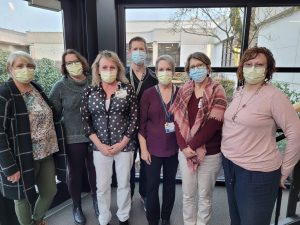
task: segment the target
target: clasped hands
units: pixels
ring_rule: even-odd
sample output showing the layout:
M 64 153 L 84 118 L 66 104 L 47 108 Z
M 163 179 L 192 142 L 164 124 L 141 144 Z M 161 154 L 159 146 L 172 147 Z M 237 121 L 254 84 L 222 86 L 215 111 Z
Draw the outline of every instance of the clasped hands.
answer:
M 102 152 L 105 156 L 113 156 L 117 154 L 122 151 L 125 147 L 127 145 L 122 144 L 122 142 L 118 142 L 120 143 L 117 143 L 111 146 L 104 144 L 103 143 L 98 146 L 96 146 L 98 150 Z

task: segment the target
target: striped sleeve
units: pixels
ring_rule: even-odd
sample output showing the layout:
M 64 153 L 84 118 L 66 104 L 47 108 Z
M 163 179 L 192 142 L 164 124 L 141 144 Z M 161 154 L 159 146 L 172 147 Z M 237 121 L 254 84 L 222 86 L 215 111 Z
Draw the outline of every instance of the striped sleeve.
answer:
M 8 137 L 7 132 L 10 128 L 10 124 L 11 117 L 10 119 L 9 114 L 11 106 L 11 100 L 8 100 L 4 97 L 0 95 L 0 166 L 2 171 L 4 172 L 5 176 L 10 176 L 17 172 L 19 170 L 13 155 L 13 151 L 9 145 Z

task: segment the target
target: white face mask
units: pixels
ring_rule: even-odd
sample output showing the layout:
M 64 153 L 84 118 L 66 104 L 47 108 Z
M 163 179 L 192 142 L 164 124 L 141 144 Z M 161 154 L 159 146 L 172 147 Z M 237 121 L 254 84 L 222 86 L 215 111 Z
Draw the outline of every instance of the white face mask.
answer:
M 263 82 L 265 79 L 265 68 L 256 68 L 253 66 L 251 67 L 243 67 L 243 73 L 246 83 L 253 84 L 257 84 Z
M 164 84 L 162 85 L 167 85 L 171 83 L 172 79 L 172 71 L 158 71 L 157 76 L 159 83 Z
M 116 79 L 117 75 L 117 70 L 114 70 L 110 71 L 100 71 L 101 80 L 109 84 L 113 83 Z
M 34 69 L 25 67 L 20 69 L 15 69 L 14 72 L 14 76 L 17 81 L 21 83 L 27 84 L 29 83 L 33 80 L 34 76 Z
M 78 76 L 82 75 L 83 71 L 83 68 L 81 62 L 75 62 L 77 63 L 73 63 L 66 66 L 66 68 L 68 72 L 71 76 Z

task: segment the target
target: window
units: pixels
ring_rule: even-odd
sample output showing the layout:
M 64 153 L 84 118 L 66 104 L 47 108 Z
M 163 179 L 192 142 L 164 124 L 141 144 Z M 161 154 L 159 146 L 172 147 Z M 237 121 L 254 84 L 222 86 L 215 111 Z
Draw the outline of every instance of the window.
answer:
M 180 65 L 180 47 L 178 43 L 159 43 L 158 46 L 158 56 L 164 55 L 168 55 L 172 56 L 175 61 L 175 65 L 178 66 Z
M 233 59 L 233 52 L 234 50 L 232 49 L 233 43 L 233 37 L 222 42 L 222 61 L 221 66 L 234 66 Z

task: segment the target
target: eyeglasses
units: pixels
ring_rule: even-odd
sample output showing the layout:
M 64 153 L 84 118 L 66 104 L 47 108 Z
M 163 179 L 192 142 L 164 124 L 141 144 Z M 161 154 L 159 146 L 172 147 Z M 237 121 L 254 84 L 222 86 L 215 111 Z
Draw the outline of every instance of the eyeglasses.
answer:
M 244 63 L 243 67 L 248 68 L 250 68 L 254 67 L 256 69 L 264 68 L 267 66 L 264 64 L 259 64 L 261 63 L 254 64 L 248 63 Z
M 206 65 L 204 64 L 200 64 L 198 65 L 194 65 L 190 66 L 190 69 L 195 69 L 206 68 Z
M 77 61 L 73 61 L 65 62 L 65 64 L 66 66 L 78 63 L 80 63 L 80 61 L 76 60 Z

